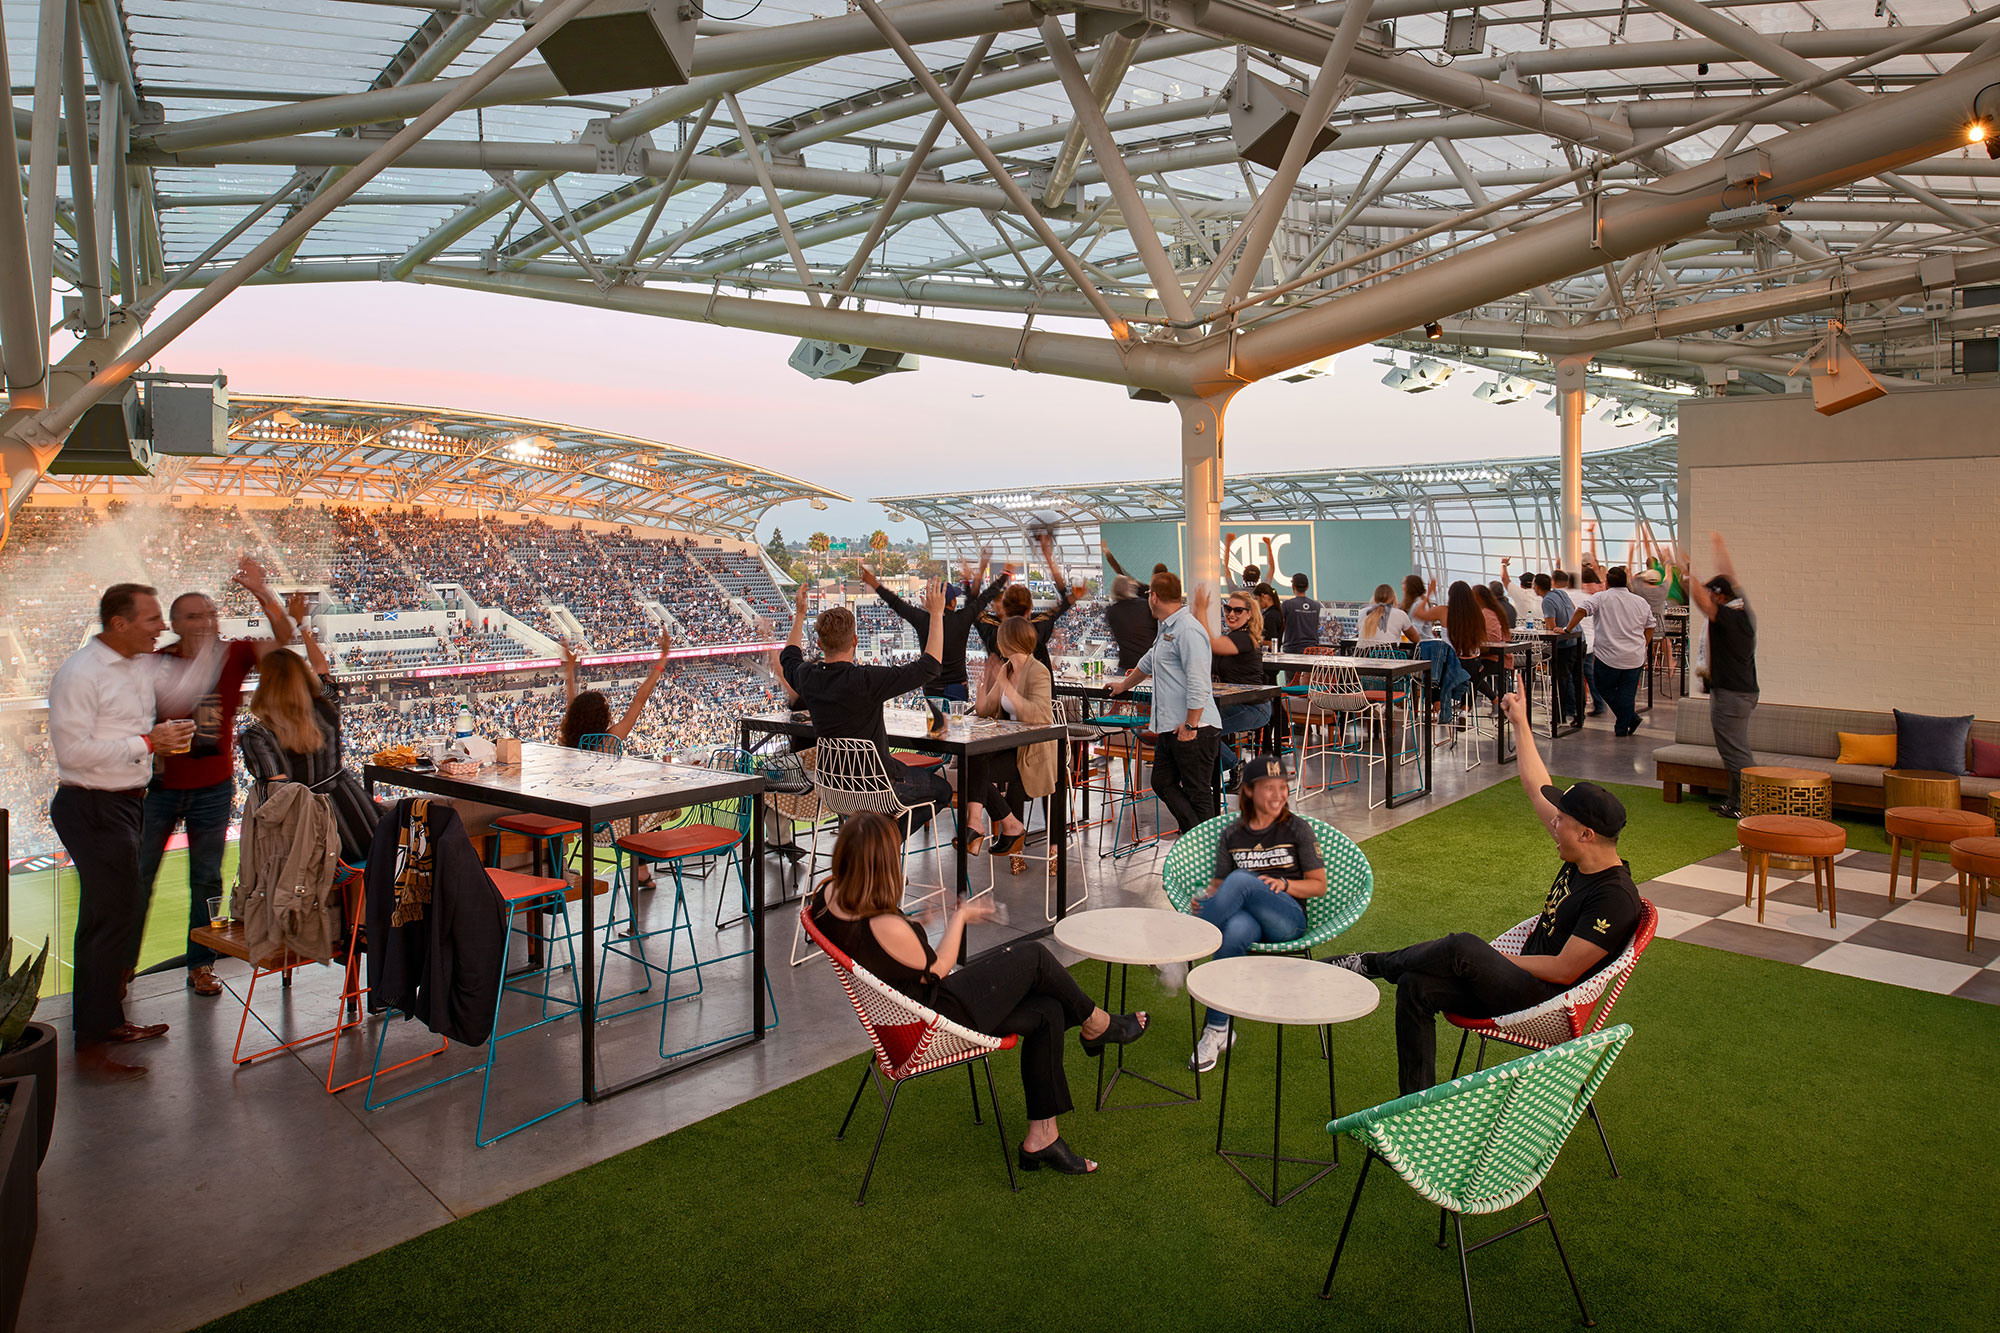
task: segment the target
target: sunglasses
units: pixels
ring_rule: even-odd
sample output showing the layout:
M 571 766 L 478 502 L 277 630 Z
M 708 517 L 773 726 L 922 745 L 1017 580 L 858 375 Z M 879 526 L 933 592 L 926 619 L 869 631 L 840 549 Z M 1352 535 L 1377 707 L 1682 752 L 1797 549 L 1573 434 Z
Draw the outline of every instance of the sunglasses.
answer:
M 1239 606 L 1231 605 L 1224 608 L 1224 613 L 1230 615 L 1248 615 L 1250 610 Z

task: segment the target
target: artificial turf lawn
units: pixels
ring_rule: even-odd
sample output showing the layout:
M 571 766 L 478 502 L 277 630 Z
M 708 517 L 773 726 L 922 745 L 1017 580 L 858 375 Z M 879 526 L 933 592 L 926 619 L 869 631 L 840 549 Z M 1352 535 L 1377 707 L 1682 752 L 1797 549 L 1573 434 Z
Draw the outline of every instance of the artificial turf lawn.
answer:
M 392 1248 L 209 1325 L 228 1332 L 342 1328 L 455 1330 L 873 1328 L 1448 1329 L 1463 1326 L 1455 1254 L 1433 1248 L 1438 1214 L 1380 1164 L 1373 1169 L 1331 1302 L 1316 1299 L 1361 1154 L 1346 1143 L 1342 1169 L 1284 1208 L 1272 1211 L 1214 1155 L 1215 1084 L 1198 1106 L 1068 1115 L 1066 1137 L 1106 1165 L 1092 1180 L 1024 1174 L 1020 1195 L 1008 1194 L 993 1123 L 971 1125 L 964 1076 L 951 1070 L 905 1087 L 865 1209 L 852 1203 L 878 1119 L 869 1097 L 844 1143 L 831 1136 L 861 1069 L 858 1058 Z M 1615 1013 L 1637 1031 L 1597 1098 L 1625 1176 L 1615 1182 L 1586 1119 L 1547 1180 L 1548 1195 L 1593 1314 L 1605 1328 L 1991 1329 L 2000 1301 L 1989 1206 L 2000 1185 L 1988 1129 L 2000 1094 L 2000 1009 L 1661 939 L 1647 954 Z M 1377 875 L 1374 904 L 1346 940 L 1375 949 L 1457 928 L 1493 935 L 1538 907 L 1556 860 L 1512 782 L 1458 802 L 1364 844 Z M 1576 1314 L 1544 1227 L 1472 1256 L 1478 1313 L 1486 1329 L 1572 1327 Z M 1633 819 L 1622 842 L 1639 881 L 1731 846 L 1731 826 L 1698 805 L 1664 806 L 1655 790 L 1620 788 Z M 1394 1096 L 1392 1002 L 1388 991 L 1374 1015 L 1333 1029 L 1343 1111 Z M 1235 1145 L 1269 1147 L 1273 1029 L 1246 1023 L 1235 1053 L 1229 1115 Z M 1287 1039 L 1286 1152 L 1324 1156 L 1325 1071 L 1308 1032 Z M 1186 1007 L 1135 968 L 1132 984 L 1161 1027 L 1130 1051 L 1138 1068 L 1184 1079 Z M 993 1061 L 1010 1136 L 1024 1126 L 1013 1056 Z M 1095 1068 L 1071 1044 L 1071 1085 L 1087 1104 Z M 1520 1209 L 1468 1224 L 1475 1239 L 1530 1215 Z M 1086 963 L 1079 975 L 1096 992 L 1102 967 Z M 530 1134 L 493 1151 L 531 1151 Z

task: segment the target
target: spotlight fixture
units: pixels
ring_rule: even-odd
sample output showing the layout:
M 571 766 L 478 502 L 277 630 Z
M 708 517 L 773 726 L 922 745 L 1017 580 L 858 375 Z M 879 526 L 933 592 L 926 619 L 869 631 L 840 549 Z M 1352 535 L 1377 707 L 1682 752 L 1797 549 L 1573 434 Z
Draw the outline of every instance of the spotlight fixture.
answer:
M 1989 85 L 1974 96 L 1972 107 L 1972 115 L 1967 125 L 1967 144 L 1984 144 L 1989 158 L 2000 159 L 2000 84 Z
M 1729 234 L 1756 230 L 1772 224 L 1778 220 L 1781 211 L 1777 206 L 1767 203 L 1756 203 L 1749 205 L 1718 210 L 1709 214 L 1707 219 L 1710 230 L 1718 233 Z
M 1443 338 L 1443 330 L 1440 323 L 1434 320 L 1427 322 L 1424 326 L 1424 331 L 1427 338 L 1432 341 L 1437 341 Z

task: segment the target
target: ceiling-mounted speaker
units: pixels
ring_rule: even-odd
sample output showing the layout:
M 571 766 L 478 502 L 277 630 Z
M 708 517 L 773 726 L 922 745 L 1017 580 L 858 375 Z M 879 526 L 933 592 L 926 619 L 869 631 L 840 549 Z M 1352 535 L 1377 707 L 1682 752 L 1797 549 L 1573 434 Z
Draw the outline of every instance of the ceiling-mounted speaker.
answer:
M 1833 415 L 1886 395 L 1887 391 L 1859 359 L 1843 330 L 1835 323 L 1822 345 L 1809 356 L 1815 410 L 1823 415 Z
M 154 456 L 149 444 L 138 386 L 129 382 L 112 395 L 88 408 L 63 442 L 62 448 L 46 469 L 50 475 L 91 475 L 150 476 Z
M 1230 100 L 1232 138 L 1240 156 L 1247 161 L 1276 171 L 1305 107 L 1306 96 L 1244 70 L 1239 72 L 1237 89 Z M 1335 129 L 1322 126 L 1316 132 L 1307 155 L 1308 161 L 1333 144 L 1340 135 Z
M 683 0 L 597 0 L 544 39 L 538 51 L 567 94 L 579 95 L 683 85 L 689 82 L 696 31 L 693 7 L 683 12 Z
M 918 370 L 921 361 L 917 355 L 857 345 L 804 338 L 795 348 L 787 362 L 793 369 L 813 379 L 831 379 L 849 383 L 859 383 L 890 374 Z

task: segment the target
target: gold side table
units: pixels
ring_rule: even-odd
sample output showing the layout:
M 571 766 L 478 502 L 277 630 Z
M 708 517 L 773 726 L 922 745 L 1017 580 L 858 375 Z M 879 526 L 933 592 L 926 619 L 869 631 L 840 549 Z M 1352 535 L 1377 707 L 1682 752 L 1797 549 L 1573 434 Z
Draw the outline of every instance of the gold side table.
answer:
M 1740 806 L 1743 817 L 1762 815 L 1790 815 L 1832 822 L 1831 775 L 1823 771 L 1791 767 L 1769 766 L 1744 768 L 1741 775 Z M 1771 854 L 1769 864 L 1783 869 L 1804 870 L 1815 868 L 1812 859 Z M 1747 865 L 1751 858 L 1750 851 L 1743 848 L 1740 853 Z
M 1959 776 L 1940 772 L 1916 770 L 1889 770 L 1884 773 L 1884 809 L 1918 806 L 1956 810 L 1960 808 L 1961 789 Z

